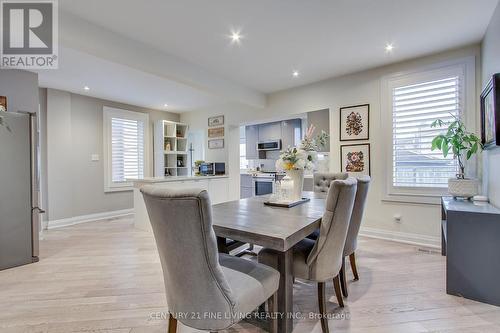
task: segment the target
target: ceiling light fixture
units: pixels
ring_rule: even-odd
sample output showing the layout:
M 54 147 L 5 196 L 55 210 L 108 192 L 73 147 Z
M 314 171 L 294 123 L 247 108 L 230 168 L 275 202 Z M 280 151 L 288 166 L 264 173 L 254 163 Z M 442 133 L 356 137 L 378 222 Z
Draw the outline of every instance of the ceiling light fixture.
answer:
M 165 109 L 167 106 L 168 108 L 168 104 L 164 104 Z
M 299 72 L 296 70 L 294 70 L 292 74 L 294 78 L 295 77 L 298 77 L 299 76 Z
M 84 90 L 87 91 L 91 90 L 90 89 L 88 86 L 84 86 Z
M 242 41 L 241 40 L 243 37 L 240 32 L 241 31 L 232 30 L 231 33 L 230 37 L 232 41 L 232 43 L 238 44 Z
M 386 54 L 387 53 L 391 53 L 394 49 L 394 45 L 391 43 L 387 43 L 385 47 Z

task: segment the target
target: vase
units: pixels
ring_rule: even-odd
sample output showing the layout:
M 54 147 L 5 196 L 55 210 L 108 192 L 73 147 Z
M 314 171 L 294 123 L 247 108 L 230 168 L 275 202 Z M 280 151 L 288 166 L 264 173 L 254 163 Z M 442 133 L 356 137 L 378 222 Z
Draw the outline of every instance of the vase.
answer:
M 456 198 L 456 197 L 460 197 L 469 199 L 478 194 L 478 181 L 474 179 L 464 179 L 450 178 L 448 181 L 448 190 L 449 194 Z
M 286 171 L 286 173 L 293 181 L 293 189 L 291 201 L 297 201 L 301 199 L 302 199 L 302 194 L 304 179 L 304 170 L 290 170 Z

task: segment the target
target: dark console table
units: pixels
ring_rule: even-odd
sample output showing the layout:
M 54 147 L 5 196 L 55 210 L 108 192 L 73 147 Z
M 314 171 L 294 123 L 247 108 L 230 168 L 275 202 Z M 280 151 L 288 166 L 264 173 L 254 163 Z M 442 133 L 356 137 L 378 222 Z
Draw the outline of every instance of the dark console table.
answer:
M 476 203 L 465 200 L 454 199 L 450 197 L 442 197 L 442 254 L 446 256 L 446 290 L 448 294 L 459 296 L 482 302 L 500 306 L 500 209 L 486 203 Z

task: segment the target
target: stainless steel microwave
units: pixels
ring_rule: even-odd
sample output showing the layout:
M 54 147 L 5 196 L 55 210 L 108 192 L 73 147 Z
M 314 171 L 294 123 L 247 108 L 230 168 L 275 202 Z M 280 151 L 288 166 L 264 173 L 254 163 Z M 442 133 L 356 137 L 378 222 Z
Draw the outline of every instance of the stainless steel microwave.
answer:
M 281 150 L 281 140 L 279 139 L 277 140 L 262 141 L 257 143 L 257 150 L 260 151 L 266 151 L 277 150 Z

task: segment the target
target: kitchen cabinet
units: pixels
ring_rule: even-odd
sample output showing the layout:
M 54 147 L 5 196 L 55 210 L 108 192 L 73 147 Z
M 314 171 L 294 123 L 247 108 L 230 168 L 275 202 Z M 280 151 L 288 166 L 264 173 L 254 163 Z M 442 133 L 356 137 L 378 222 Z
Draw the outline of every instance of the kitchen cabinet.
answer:
M 240 177 L 240 197 L 241 199 L 251 197 L 253 196 L 253 182 L 252 175 L 248 174 L 241 174 Z
M 229 192 L 228 183 L 228 179 L 211 179 L 208 183 L 208 190 L 212 204 L 216 204 L 221 203 L 228 201 L 228 190 Z
M 259 155 L 257 149 L 257 142 L 259 138 L 259 126 L 257 125 L 249 125 L 251 126 L 246 126 L 245 130 L 246 146 L 246 158 L 247 160 L 258 159 Z
M 265 141 L 281 139 L 281 126 L 280 122 L 274 122 L 272 123 L 261 124 L 257 126 L 259 126 L 258 132 L 258 141 Z
M 282 148 L 283 150 L 289 147 L 297 146 L 300 142 L 301 138 L 301 119 L 293 119 L 281 121 L 281 130 Z

